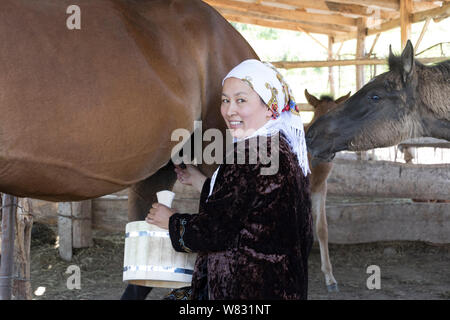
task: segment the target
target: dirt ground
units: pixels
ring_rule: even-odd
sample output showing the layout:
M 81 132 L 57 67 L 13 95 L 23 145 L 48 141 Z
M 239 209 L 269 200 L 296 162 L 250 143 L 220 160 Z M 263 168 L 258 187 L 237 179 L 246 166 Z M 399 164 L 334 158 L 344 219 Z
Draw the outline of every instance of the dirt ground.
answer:
M 330 244 L 330 254 L 335 277 L 339 284 L 340 291 L 336 293 L 328 293 L 324 284 L 323 276 L 320 270 L 320 253 L 317 243 L 313 248 L 309 263 L 309 299 L 315 300 L 338 299 L 450 299 L 450 245 L 434 245 L 418 242 L 387 242 L 352 245 L 344 245 Z M 35 224 L 32 240 L 31 257 L 31 280 L 34 300 L 54 300 L 65 299 L 114 300 L 119 299 L 126 285 L 122 281 L 124 239 L 122 233 L 94 232 L 94 246 L 84 249 L 75 249 L 73 261 L 66 262 L 59 258 L 57 246 L 55 244 L 55 229 Z M 78 265 L 81 271 L 81 289 L 68 290 L 66 282 L 70 274 L 65 273 L 69 265 Z M 381 289 L 368 290 L 366 283 L 371 274 L 366 273 L 369 265 L 376 265 L 380 267 L 381 275 Z M 147 298 L 151 300 L 159 300 L 170 290 L 166 289 L 154 289 Z

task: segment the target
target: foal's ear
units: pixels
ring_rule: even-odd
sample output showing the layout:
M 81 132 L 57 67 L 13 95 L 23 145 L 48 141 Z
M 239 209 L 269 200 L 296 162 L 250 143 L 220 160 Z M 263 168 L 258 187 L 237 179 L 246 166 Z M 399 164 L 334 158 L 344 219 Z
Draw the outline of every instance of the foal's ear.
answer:
M 351 94 L 351 90 L 349 93 L 341 97 L 336 100 L 335 101 L 336 104 L 340 104 L 347 100 L 350 96 Z
M 402 69 L 402 77 L 405 84 L 407 80 L 412 73 L 414 66 L 414 49 L 410 40 L 408 40 L 406 45 L 401 55 Z
M 320 101 L 314 96 L 310 94 L 309 93 L 306 88 L 304 92 L 305 94 L 305 96 L 309 104 L 313 106 L 314 107 L 316 107 L 318 105 Z

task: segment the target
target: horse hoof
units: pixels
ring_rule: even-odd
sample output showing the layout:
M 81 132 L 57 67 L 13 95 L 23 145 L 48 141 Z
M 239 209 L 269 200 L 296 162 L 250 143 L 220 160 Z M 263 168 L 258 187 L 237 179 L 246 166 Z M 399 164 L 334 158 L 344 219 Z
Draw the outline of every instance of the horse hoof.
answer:
M 328 292 L 339 292 L 338 285 L 337 283 L 332 283 L 334 284 L 327 285 Z

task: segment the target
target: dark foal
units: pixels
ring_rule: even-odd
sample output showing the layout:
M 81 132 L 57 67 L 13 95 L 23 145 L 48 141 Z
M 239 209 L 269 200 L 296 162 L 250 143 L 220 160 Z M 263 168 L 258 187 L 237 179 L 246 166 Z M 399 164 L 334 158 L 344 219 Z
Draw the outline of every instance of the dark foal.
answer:
M 306 136 L 308 149 L 312 156 L 323 161 L 330 161 L 335 153 L 343 150 L 360 151 L 395 145 L 409 138 L 422 137 L 431 137 L 450 140 L 450 59 L 432 66 L 426 66 L 415 60 L 412 44 L 409 40 L 401 56 L 395 56 L 390 49 L 389 62 L 389 71 L 375 77 L 344 103 L 321 118 L 311 126 Z

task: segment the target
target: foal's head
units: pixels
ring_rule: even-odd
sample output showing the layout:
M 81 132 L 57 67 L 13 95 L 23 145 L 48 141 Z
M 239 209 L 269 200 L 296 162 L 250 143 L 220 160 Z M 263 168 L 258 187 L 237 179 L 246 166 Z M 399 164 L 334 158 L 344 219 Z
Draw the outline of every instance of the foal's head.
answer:
M 319 99 L 309 93 L 307 89 L 305 89 L 305 96 L 308 102 L 314 109 L 314 116 L 310 123 L 309 123 L 307 127 L 311 125 L 319 118 L 335 108 L 341 103 L 342 103 L 348 99 L 351 93 L 351 92 L 335 100 L 333 97 L 326 95 L 322 95 Z
M 400 57 L 394 56 L 390 51 L 389 62 L 390 70 L 374 78 L 364 86 L 344 103 L 314 123 L 309 129 L 306 137 L 309 151 L 313 157 L 328 161 L 333 158 L 334 153 L 344 150 L 360 151 L 380 147 L 390 146 L 414 135 L 418 128 L 416 101 L 418 76 L 416 70 L 418 62 L 414 62 L 414 54 L 412 45 L 409 41 Z

